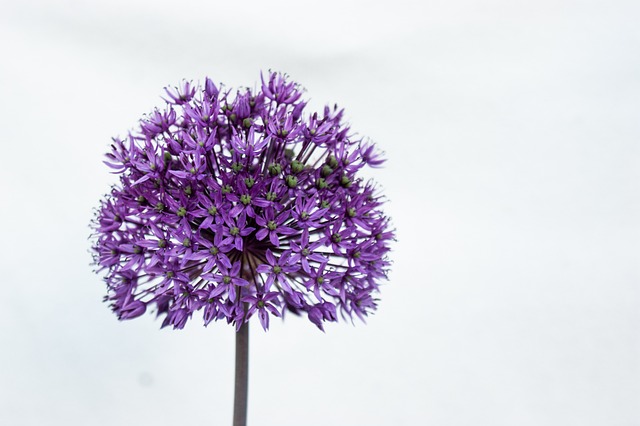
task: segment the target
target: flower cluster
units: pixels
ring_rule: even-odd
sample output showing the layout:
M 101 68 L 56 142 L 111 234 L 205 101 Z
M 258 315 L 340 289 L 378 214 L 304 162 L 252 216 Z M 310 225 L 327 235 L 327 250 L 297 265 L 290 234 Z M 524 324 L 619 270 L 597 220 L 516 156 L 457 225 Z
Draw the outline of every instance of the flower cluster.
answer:
M 342 120 L 343 110 L 325 107 L 323 113 L 303 114 L 305 106 L 299 86 L 278 73 L 269 73 L 255 93 L 248 89 L 230 93 L 207 78 L 203 88 L 188 82 L 166 90 L 166 106 L 141 119 L 139 131 L 114 140 L 106 164 L 120 174 L 120 181 L 102 201 L 92 225 L 94 261 L 100 271 L 106 271 L 107 299 L 120 319 L 136 318 L 152 306 L 164 319 L 163 326 L 182 328 L 195 311 L 202 310 L 205 324 L 222 318 L 239 327 L 256 313 L 265 331 L 271 316 L 281 317 L 286 310 L 305 315 L 322 330 L 324 321 L 336 321 L 338 311 L 344 317 L 363 317 L 375 309 L 380 280 L 385 278 L 389 264 L 387 256 L 393 233 L 381 208 L 383 201 L 374 184 L 356 175 L 365 166 L 377 167 L 384 161 L 371 143 L 354 136 Z

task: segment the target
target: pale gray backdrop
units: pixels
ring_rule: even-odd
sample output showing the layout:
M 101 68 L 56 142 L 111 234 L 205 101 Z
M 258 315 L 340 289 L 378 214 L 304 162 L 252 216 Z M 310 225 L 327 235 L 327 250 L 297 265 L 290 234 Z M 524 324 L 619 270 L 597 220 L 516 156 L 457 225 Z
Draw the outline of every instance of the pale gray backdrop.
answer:
M 160 322 L 149 316 L 121 324 L 102 302 L 104 283 L 91 272 L 88 235 L 92 211 L 115 178 L 101 162 L 112 136 L 125 134 L 142 114 L 161 104 L 162 87 L 187 79 L 202 81 L 207 75 L 230 86 L 254 85 L 263 69 L 284 70 L 305 87 L 313 108 L 336 102 L 345 107 L 353 129 L 374 139 L 388 155 L 388 166 L 375 175 L 391 201 L 387 208 L 397 228 L 393 271 L 382 292 L 379 311 L 366 325 L 334 324 L 323 334 L 306 320 L 273 321 L 271 332 L 251 329 L 249 419 L 250 425 L 640 426 L 639 256 L 640 252 L 640 54 L 639 3 L 634 1 L 314 1 L 66 1 L 0 1 L 0 216 L 3 229 L 0 247 L 0 425 L 229 425 L 232 411 L 233 330 L 221 322 L 206 329 L 196 319 L 183 331 L 159 330 Z

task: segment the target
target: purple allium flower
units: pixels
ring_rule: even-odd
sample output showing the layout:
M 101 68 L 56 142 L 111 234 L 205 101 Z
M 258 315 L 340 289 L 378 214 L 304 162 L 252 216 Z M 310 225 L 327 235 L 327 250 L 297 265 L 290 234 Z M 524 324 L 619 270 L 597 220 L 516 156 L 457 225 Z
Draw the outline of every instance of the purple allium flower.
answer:
M 106 271 L 107 299 L 120 319 L 136 318 L 151 308 L 165 317 L 163 326 L 183 327 L 196 311 L 202 310 L 205 324 L 222 318 L 239 328 L 256 313 L 266 331 L 270 316 L 282 317 L 285 310 L 305 315 L 322 330 L 324 321 L 336 321 L 338 311 L 342 316 L 363 318 L 376 309 L 376 294 L 390 264 L 387 256 L 394 234 L 382 209 L 383 199 L 372 182 L 363 180 L 357 173 L 364 167 L 378 167 L 385 161 L 372 143 L 356 137 L 342 121 L 343 111 L 326 107 L 322 113 L 306 114 L 300 86 L 278 73 L 268 73 L 258 91 L 240 90 L 233 95 L 207 78 L 203 87 L 185 81 L 178 87 L 165 89 L 166 105 L 140 120 L 139 130 L 123 139 L 114 139 L 106 164 L 120 175 L 120 181 L 103 200 L 92 225 L 94 261 L 100 271 Z

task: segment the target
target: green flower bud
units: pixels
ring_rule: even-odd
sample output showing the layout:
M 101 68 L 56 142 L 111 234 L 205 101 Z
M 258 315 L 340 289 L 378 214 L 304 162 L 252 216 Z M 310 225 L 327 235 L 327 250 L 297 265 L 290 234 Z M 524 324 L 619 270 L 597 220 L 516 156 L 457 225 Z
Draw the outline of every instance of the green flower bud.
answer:
M 298 182 L 296 177 L 292 176 L 293 175 L 288 175 L 285 179 L 285 181 L 288 187 L 293 188 L 295 188 L 296 187 Z
M 335 156 L 331 155 L 329 155 L 327 159 L 327 163 L 331 168 L 335 169 L 338 165 L 339 164 Z
M 294 151 L 291 149 L 290 148 L 286 148 L 285 151 L 285 158 L 289 161 L 291 161 L 293 159 L 294 155 Z
M 278 195 L 274 192 L 268 192 L 266 195 L 266 199 L 269 201 L 275 201 L 277 196 Z
M 273 163 L 275 164 L 272 164 L 268 167 L 269 173 L 273 176 L 280 174 L 282 170 L 280 164 Z
M 324 165 L 321 172 L 322 176 L 325 177 L 329 176 L 335 170 L 328 165 Z
M 316 183 L 317 188 L 322 189 L 324 189 L 328 187 L 328 184 L 327 184 L 325 179 L 323 178 L 319 178 Z
M 293 173 L 300 173 L 304 168 L 304 164 L 295 160 L 291 162 L 291 169 Z

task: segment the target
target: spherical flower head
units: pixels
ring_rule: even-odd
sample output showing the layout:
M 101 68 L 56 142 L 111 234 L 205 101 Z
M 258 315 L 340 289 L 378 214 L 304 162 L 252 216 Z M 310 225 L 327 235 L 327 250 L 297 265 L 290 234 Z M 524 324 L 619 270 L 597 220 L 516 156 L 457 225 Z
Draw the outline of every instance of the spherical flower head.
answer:
M 178 87 L 166 89 L 166 106 L 141 119 L 138 131 L 114 140 L 105 163 L 120 175 L 120 181 L 102 201 L 92 225 L 94 261 L 100 271 L 106 271 L 107 299 L 120 319 L 136 318 L 151 308 L 164 317 L 163 325 L 181 329 L 197 310 L 202 312 L 205 324 L 224 319 L 238 328 L 255 314 L 266 331 L 271 316 L 282 317 L 286 311 L 304 315 L 322 330 L 324 321 L 336 321 L 338 311 L 344 318 L 365 317 L 375 309 L 380 282 L 387 277 L 389 244 L 395 236 L 381 208 L 384 201 L 373 183 L 358 176 L 362 168 L 380 166 L 384 160 L 373 144 L 356 137 L 342 121 L 343 111 L 326 107 L 322 113 L 306 114 L 301 88 L 281 73 L 268 73 L 257 92 L 224 90 L 207 78 L 203 87 L 185 82 Z

